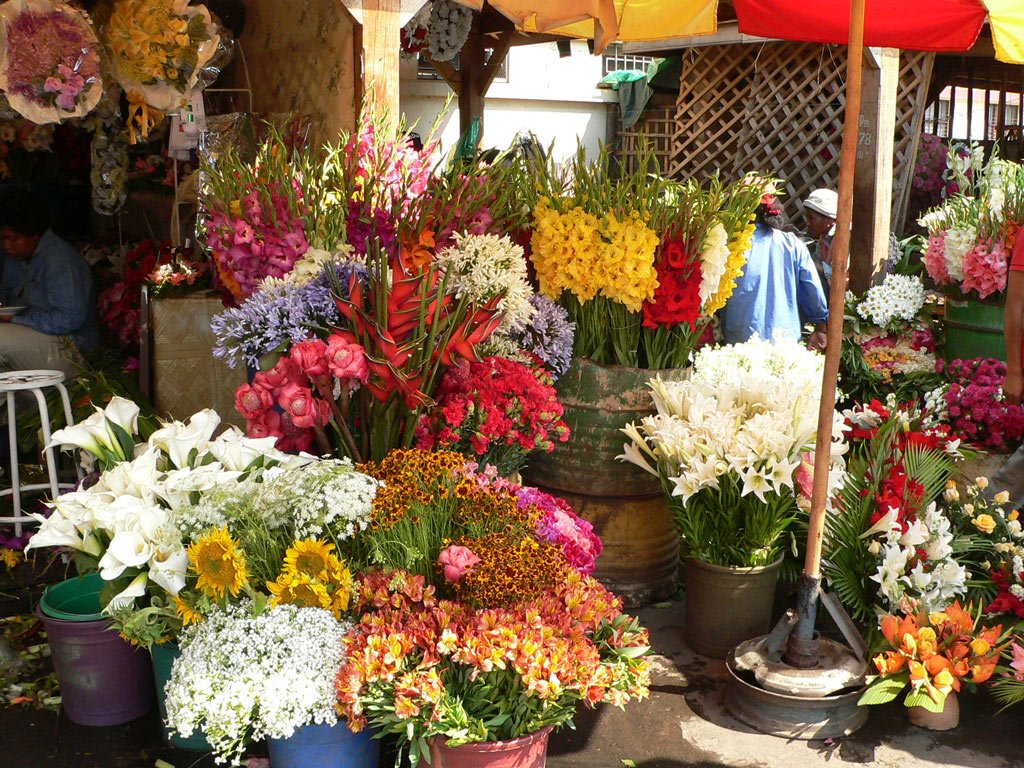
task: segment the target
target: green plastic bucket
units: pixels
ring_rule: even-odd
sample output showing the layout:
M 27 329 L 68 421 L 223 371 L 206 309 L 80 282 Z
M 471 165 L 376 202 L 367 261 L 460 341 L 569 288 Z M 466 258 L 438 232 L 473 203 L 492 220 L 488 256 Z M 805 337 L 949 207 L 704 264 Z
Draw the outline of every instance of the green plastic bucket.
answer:
M 158 708 L 163 726 L 165 738 L 172 747 L 197 752 L 212 752 L 212 747 L 200 730 L 188 737 L 183 737 L 171 731 L 166 724 L 166 694 L 165 690 L 171 676 L 173 664 L 180 654 L 180 647 L 176 641 L 151 645 L 150 650 L 152 660 L 154 680 L 156 688 Z
M 973 301 L 958 301 L 947 299 L 946 305 L 945 328 L 946 332 L 945 357 L 947 361 L 958 359 L 990 358 L 1005 361 L 1006 357 L 1003 327 L 1003 306 Z
M 40 609 L 46 616 L 64 621 L 79 622 L 97 621 L 105 618 L 101 612 L 100 592 L 106 583 L 98 572 L 49 585 L 45 590 L 40 600 Z

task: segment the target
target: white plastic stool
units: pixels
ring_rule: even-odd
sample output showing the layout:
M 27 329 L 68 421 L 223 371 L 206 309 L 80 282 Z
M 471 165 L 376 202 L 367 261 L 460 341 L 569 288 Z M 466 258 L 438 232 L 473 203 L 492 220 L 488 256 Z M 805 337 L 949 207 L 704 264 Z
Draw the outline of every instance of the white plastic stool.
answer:
M 54 387 L 60 392 L 67 426 L 74 424 L 68 392 L 64 384 L 65 376 L 62 372 L 54 370 L 23 370 L 0 373 L 0 394 L 6 394 L 10 456 L 10 470 L 11 488 L 0 490 L 0 498 L 13 497 L 13 516 L 0 517 L 0 523 L 14 523 L 16 536 L 22 535 L 22 526 L 36 522 L 22 513 L 21 502 L 22 492 L 49 489 L 51 499 L 56 498 L 62 491 L 74 489 L 74 484 L 59 484 L 57 477 L 57 463 L 53 447 L 49 446 L 51 438 L 50 419 L 44 389 Z M 48 472 L 49 482 L 25 485 L 20 484 L 18 456 L 16 412 L 16 395 L 20 392 L 31 392 L 37 401 L 44 441 L 44 458 Z M 80 468 L 76 468 L 80 480 L 82 476 Z

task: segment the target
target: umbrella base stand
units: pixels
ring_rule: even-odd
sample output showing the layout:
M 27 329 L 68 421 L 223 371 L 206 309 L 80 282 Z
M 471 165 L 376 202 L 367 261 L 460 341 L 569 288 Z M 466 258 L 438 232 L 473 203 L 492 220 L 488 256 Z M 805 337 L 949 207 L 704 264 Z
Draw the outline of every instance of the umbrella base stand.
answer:
M 764 733 L 794 739 L 822 739 L 847 735 L 859 729 L 867 720 L 868 710 L 856 705 L 864 689 L 866 668 L 864 643 L 850 622 L 843 630 L 857 651 L 841 643 L 814 635 L 810 640 L 804 640 L 793 631 L 798 620 L 796 611 L 789 610 L 770 634 L 741 643 L 726 660 L 731 680 L 725 698 L 726 709 L 740 721 Z M 833 613 L 833 607 L 827 597 L 823 600 Z

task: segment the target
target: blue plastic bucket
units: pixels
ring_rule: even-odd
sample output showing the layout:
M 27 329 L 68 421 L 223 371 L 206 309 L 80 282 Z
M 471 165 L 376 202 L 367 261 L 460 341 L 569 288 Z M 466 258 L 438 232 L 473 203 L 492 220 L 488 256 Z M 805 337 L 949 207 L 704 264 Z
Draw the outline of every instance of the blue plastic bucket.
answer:
M 343 720 L 333 725 L 308 725 L 299 729 L 288 739 L 268 739 L 271 768 L 377 768 L 379 759 L 379 741 L 373 738 L 373 732 L 367 729 L 354 734 Z

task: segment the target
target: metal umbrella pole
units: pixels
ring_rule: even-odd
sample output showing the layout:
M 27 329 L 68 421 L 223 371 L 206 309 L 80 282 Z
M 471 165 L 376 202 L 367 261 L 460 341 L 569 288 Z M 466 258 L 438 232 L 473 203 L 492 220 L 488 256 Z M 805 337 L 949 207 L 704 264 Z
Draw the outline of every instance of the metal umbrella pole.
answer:
M 805 563 L 798 596 L 798 621 L 789 638 L 785 661 L 794 667 L 807 668 L 816 665 L 818 642 L 815 635 L 816 614 L 820 595 L 822 543 L 825 521 L 833 422 L 843 331 L 853 204 L 853 191 L 856 156 L 859 138 L 864 42 L 865 0 L 852 0 L 851 6 L 844 127 L 839 178 L 839 207 L 832 249 L 832 277 L 827 328 L 827 343 L 817 430 L 812 500 Z

